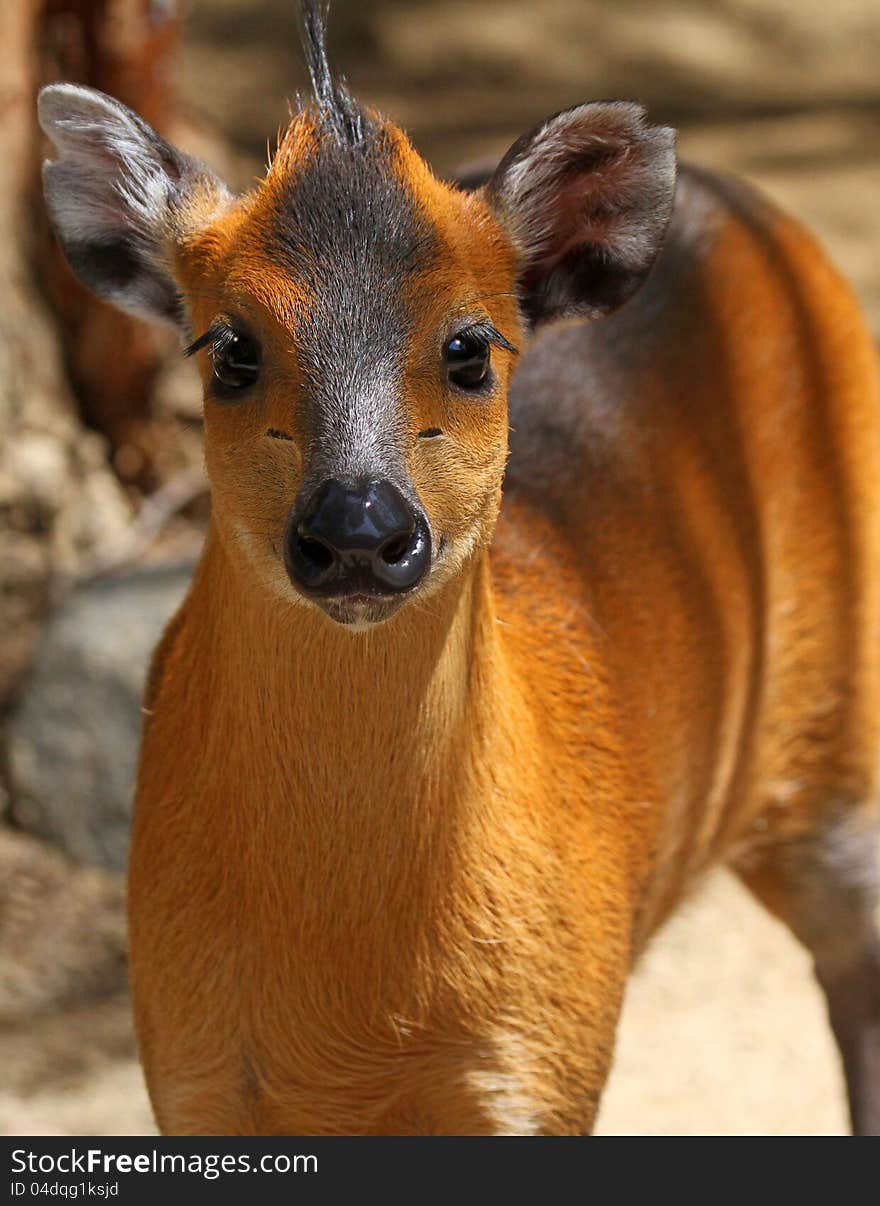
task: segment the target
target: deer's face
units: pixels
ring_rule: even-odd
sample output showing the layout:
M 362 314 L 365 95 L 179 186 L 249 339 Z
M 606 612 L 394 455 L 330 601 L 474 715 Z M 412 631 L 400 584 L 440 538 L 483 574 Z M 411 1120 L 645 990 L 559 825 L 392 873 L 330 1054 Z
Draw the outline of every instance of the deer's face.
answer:
M 206 452 L 213 499 L 213 521 L 231 557 L 280 603 L 319 608 L 333 621 L 358 628 L 385 620 L 409 601 L 427 597 L 489 542 L 497 513 L 507 448 L 507 391 L 526 326 L 560 314 L 601 314 L 625 300 L 646 273 L 660 244 L 671 204 L 675 168 L 671 134 L 647 127 L 635 105 L 589 105 L 555 116 L 514 145 L 485 188 L 470 194 L 437 181 L 397 127 L 363 113 L 341 92 L 340 113 L 304 113 L 293 120 L 265 180 L 250 194 L 235 200 L 206 168 L 169 146 L 127 109 L 91 90 L 60 86 L 43 91 L 40 115 L 61 156 L 45 167 L 47 201 L 68 260 L 86 284 L 127 309 L 176 322 L 192 341 L 204 384 Z
M 520 333 L 514 248 L 482 198 L 447 187 L 434 179 L 400 133 L 387 126 L 355 155 L 301 116 L 291 127 L 266 180 L 256 193 L 234 205 L 178 252 L 177 269 L 196 333 L 204 385 L 206 449 L 217 523 L 235 556 L 247 558 L 254 573 L 291 601 L 316 605 L 339 622 L 361 624 L 385 619 L 409 598 L 432 591 L 488 540 L 496 514 L 507 445 L 506 395 Z

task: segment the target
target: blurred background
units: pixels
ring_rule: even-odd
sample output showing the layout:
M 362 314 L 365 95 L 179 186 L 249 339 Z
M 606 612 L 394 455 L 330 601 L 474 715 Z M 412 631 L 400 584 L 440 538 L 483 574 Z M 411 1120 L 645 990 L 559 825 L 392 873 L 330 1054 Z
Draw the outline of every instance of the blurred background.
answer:
M 0 1131 L 10 1134 L 138 1134 L 152 1126 L 134 1050 L 126 991 L 123 879 L 144 670 L 150 650 L 184 591 L 209 512 L 201 459 L 199 390 L 194 368 L 182 362 L 176 340 L 115 313 L 76 286 L 48 236 L 37 184 L 43 147 L 32 104 L 38 85 L 61 78 L 96 85 L 132 105 L 168 137 L 201 156 L 238 188 L 260 174 L 293 94 L 304 85 L 290 0 L 9 0 L 0 11 L 0 583 Z M 880 336 L 880 13 L 876 0 L 567 0 L 333 0 L 331 54 L 357 95 L 396 118 L 440 172 L 503 151 L 518 134 L 552 111 L 587 98 L 638 97 L 655 118 L 679 127 L 682 156 L 747 176 L 815 228 L 855 286 Z M 633 979 L 600 1133 L 842 1133 L 847 1125 L 836 1058 L 805 955 L 720 872 L 659 937 Z

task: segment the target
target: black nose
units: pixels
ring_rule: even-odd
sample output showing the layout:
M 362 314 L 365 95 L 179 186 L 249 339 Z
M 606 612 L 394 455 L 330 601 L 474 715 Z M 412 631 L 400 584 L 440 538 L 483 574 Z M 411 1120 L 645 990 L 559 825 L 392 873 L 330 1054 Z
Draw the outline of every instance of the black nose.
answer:
M 334 479 L 323 482 L 302 507 L 296 507 L 289 518 L 285 544 L 285 562 L 292 582 L 306 593 L 324 598 L 362 593 L 373 595 L 399 594 L 412 589 L 422 579 L 429 565 L 431 550 L 430 533 L 425 516 L 411 505 L 390 481 L 343 483 Z

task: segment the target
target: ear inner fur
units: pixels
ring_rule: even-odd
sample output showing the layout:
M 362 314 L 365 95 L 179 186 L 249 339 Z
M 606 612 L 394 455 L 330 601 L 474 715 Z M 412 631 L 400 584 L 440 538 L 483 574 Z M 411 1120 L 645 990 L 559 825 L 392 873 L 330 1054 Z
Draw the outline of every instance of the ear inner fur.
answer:
M 572 314 L 599 315 L 619 307 L 640 286 L 659 251 L 672 208 L 675 179 L 674 135 L 669 129 L 647 126 L 642 108 L 628 102 L 585 104 L 555 115 L 516 142 L 500 163 L 486 187 L 486 195 L 510 233 L 521 254 L 521 289 L 524 308 L 533 322 Z
M 92 89 L 63 84 L 46 87 L 39 96 L 39 119 L 59 155 L 43 165 L 44 193 L 59 242 L 75 274 L 98 295 L 135 314 L 184 328 L 184 312 L 173 270 L 173 248 L 192 231 L 217 216 L 230 201 L 225 188 L 209 169 L 162 139 L 139 116 L 120 103 Z

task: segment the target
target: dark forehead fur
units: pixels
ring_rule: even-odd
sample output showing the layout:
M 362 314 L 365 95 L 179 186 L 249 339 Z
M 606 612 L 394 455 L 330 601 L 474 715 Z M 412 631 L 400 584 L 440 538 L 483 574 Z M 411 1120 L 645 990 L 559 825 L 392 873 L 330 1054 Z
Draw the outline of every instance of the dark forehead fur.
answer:
M 400 395 L 401 370 L 416 318 L 407 302 L 407 286 L 415 273 L 426 268 L 438 255 L 437 241 L 426 213 L 406 185 L 398 153 L 401 137 L 374 115 L 362 110 L 343 82 L 334 78 L 326 55 L 325 7 L 320 0 L 300 0 L 304 54 L 313 86 L 314 109 L 301 109 L 285 138 L 272 191 L 273 203 L 262 226 L 265 253 L 295 284 L 304 301 L 294 329 L 298 355 L 306 386 L 305 417 L 312 434 L 311 458 L 315 474 L 371 475 L 377 473 L 394 477 L 402 464 L 404 409 Z
M 427 216 L 405 183 L 396 157 L 396 138 L 374 119 L 363 126 L 364 137 L 355 144 L 339 138 L 333 124 L 319 115 L 301 114 L 299 122 L 315 121 L 316 138 L 307 157 L 298 158 L 279 188 L 263 234 L 265 254 L 292 278 L 307 298 L 296 331 L 298 355 L 310 389 L 316 434 L 324 440 L 342 440 L 346 423 L 361 429 L 366 422 L 393 441 L 397 401 L 394 387 L 416 318 L 406 303 L 406 286 L 414 274 L 428 267 L 438 254 L 437 237 Z
M 267 234 L 267 250 L 274 260 L 309 281 L 325 278 L 334 268 L 350 270 L 369 261 L 372 274 L 399 280 L 427 265 L 435 251 L 435 236 L 429 219 L 405 184 L 396 165 L 394 141 L 381 126 L 371 128 L 362 142 L 353 146 L 336 140 L 329 125 L 318 117 L 315 150 L 290 173 L 282 185 Z

